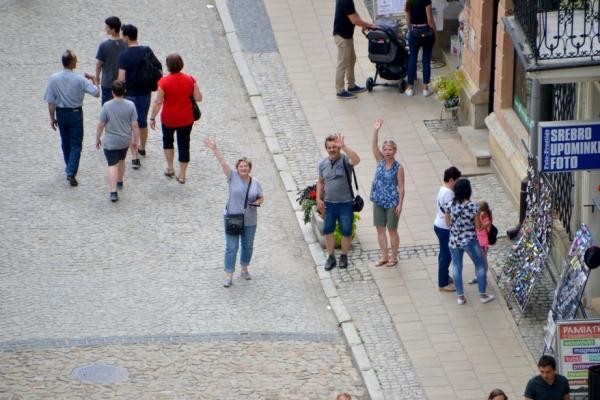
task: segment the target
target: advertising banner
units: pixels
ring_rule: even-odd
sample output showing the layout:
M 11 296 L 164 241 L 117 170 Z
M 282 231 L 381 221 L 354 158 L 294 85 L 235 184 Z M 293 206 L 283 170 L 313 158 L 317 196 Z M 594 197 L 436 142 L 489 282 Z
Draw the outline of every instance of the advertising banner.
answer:
M 544 173 L 584 170 L 591 170 L 600 169 L 600 121 L 587 120 L 579 121 L 539 122 L 539 171 Z
M 600 365 L 600 319 L 588 319 L 582 320 L 556 321 L 557 333 L 556 332 L 557 341 L 557 372 L 567 377 L 572 392 L 586 392 L 588 384 L 588 368 L 595 365 Z

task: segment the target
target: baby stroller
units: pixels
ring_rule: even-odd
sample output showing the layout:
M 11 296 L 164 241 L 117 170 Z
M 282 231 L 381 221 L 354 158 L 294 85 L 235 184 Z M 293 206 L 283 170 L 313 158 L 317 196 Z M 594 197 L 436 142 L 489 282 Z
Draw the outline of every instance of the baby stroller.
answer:
M 369 92 L 376 86 L 396 86 L 400 93 L 404 93 L 407 87 L 407 83 L 405 79 L 407 75 L 408 53 L 406 49 L 406 41 L 402 38 L 398 36 L 398 27 L 396 21 L 392 19 L 383 19 L 375 22 L 383 29 L 379 30 L 371 30 L 365 35 L 369 42 L 368 47 L 368 56 L 371 62 L 376 63 L 376 72 L 374 78 L 370 77 L 366 80 L 366 87 Z M 386 80 L 393 80 L 398 82 L 394 84 L 386 83 L 377 83 L 378 76 Z

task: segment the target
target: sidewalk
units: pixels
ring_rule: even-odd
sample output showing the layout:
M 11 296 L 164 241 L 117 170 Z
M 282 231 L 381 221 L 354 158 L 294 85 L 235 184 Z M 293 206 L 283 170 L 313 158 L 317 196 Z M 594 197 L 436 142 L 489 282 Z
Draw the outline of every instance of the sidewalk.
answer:
M 341 132 L 346 138 L 346 142 L 362 159 L 356 169 L 361 196 L 368 198 L 376 164 L 370 145 L 373 123 L 376 118 L 382 117 L 386 120 L 379 134 L 381 140 L 392 138 L 399 145 L 397 159 L 404 165 L 407 190 L 399 229 L 401 246 L 426 245 L 438 244 L 431 226 L 434 218 L 434 204 L 444 170 L 454 164 L 466 175 L 481 173 L 474 165 L 458 137 L 436 140 L 422 121 L 438 119 L 443 105 L 432 96 L 424 99 L 420 82 L 415 83 L 415 96 L 409 98 L 394 88 L 377 87 L 372 91 L 359 94 L 357 99 L 345 101 L 336 99 L 334 84 L 337 51 L 332 35 L 335 2 L 290 0 L 265 0 L 265 4 L 288 77 L 298 98 L 322 155 L 327 155 L 323 145 L 324 139 L 332 133 Z M 357 85 L 364 86 L 367 77 L 374 75 L 375 65 L 368 60 L 366 40 L 357 27 L 354 37 L 358 61 L 355 70 Z M 367 201 L 358 224 L 357 235 L 363 250 L 378 250 L 376 233 L 372 227 L 371 203 Z M 355 0 L 356 11 L 364 18 L 369 18 L 369 14 L 362 0 Z M 451 73 L 445 68 L 431 73 Z
M 351 261 L 358 271 L 371 274 L 381 296 L 424 393 L 428 399 L 482 399 L 493 389 L 500 387 L 512 398 L 521 398 L 528 379 L 536 374 L 535 363 L 496 285 L 490 281 L 487 292 L 495 295 L 499 300 L 483 305 L 478 302 L 477 287 L 466 285 L 467 305 L 457 306 L 455 293 L 441 293 L 437 291 L 437 257 L 429 255 L 438 242 L 432 228 L 435 209 L 435 198 L 440 185 L 443 169 L 455 164 L 467 175 L 480 173 L 472 162 L 458 137 L 435 138 L 422 121 L 439 118 L 441 105 L 434 97 L 422 98 L 420 83 L 415 83 L 415 97 L 408 98 L 393 88 L 376 87 L 372 93 L 360 93 L 357 100 L 341 101 L 335 97 L 334 81 L 336 48 L 331 34 L 335 3 L 316 0 L 264 0 L 279 52 L 287 74 L 322 156 L 327 156 L 322 144 L 325 137 L 338 131 L 345 135 L 347 144 L 357 152 L 362 160 L 356 170 L 363 197 L 368 197 L 375 164 L 370 145 L 373 120 L 381 115 L 386 121 L 380 132 L 380 139 L 393 138 L 399 145 L 398 158 L 405 167 L 407 189 L 402 217 L 399 227 L 402 248 L 411 247 L 414 254 L 401 261 L 396 268 L 374 268 L 371 262 L 377 258 L 377 239 L 372 224 L 371 203 L 366 202 L 357 233 L 362 251 L 355 251 Z M 375 67 L 367 58 L 366 42 L 357 28 L 355 35 L 355 43 L 358 59 L 355 70 L 357 83 L 362 86 L 367 77 L 374 74 Z M 333 271 L 332 279 L 341 286 L 340 295 L 346 303 L 349 299 L 345 289 L 351 290 L 357 280 L 349 270 L 350 280 L 343 272 Z M 369 14 L 362 0 L 355 0 L 357 11 L 365 20 Z M 501 190 L 495 198 L 491 190 L 489 199 L 500 206 L 504 204 Z M 473 267 L 467 258 L 465 262 L 465 278 L 470 277 Z M 354 319 L 361 311 L 347 304 Z M 511 209 L 504 213 L 507 221 L 517 213 Z M 450 73 L 447 68 L 432 73 Z

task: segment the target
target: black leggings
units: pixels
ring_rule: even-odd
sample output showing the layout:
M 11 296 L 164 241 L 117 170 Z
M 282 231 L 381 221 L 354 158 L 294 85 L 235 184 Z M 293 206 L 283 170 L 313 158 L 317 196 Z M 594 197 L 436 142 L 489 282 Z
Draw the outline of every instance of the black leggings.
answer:
M 190 137 L 193 125 L 193 124 L 186 126 L 172 128 L 162 124 L 163 140 L 163 149 L 174 149 L 174 135 L 177 131 L 177 143 L 179 159 L 177 160 L 180 162 L 186 163 L 190 161 Z

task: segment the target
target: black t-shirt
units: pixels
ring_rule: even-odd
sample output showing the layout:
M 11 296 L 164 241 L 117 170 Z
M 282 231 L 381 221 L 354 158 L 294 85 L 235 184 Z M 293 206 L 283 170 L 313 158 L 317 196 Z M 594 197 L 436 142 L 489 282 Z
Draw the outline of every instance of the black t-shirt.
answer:
M 354 38 L 353 37 L 355 26 L 351 21 L 348 16 L 356 13 L 356 12 L 353 0 L 336 0 L 336 4 L 334 22 L 334 26 L 333 35 L 339 35 L 343 38 L 348 39 Z
M 563 400 L 565 395 L 570 393 L 570 387 L 567 378 L 556 373 L 555 379 L 552 385 L 550 385 L 544 381 L 540 374 L 539 375 L 531 379 L 528 383 L 525 390 L 524 397 L 536 400 Z
M 426 11 L 427 6 L 432 4 L 431 0 L 414 0 L 410 8 L 410 23 L 414 25 L 420 25 L 427 24 L 428 22 Z
M 117 66 L 121 69 L 125 70 L 125 77 L 126 89 L 129 95 L 133 94 L 144 95 L 150 94 L 150 92 L 143 93 L 138 90 L 135 90 L 135 83 L 137 79 L 137 71 L 146 51 L 150 47 L 144 46 L 136 46 L 132 47 L 129 47 L 119 55 Z

